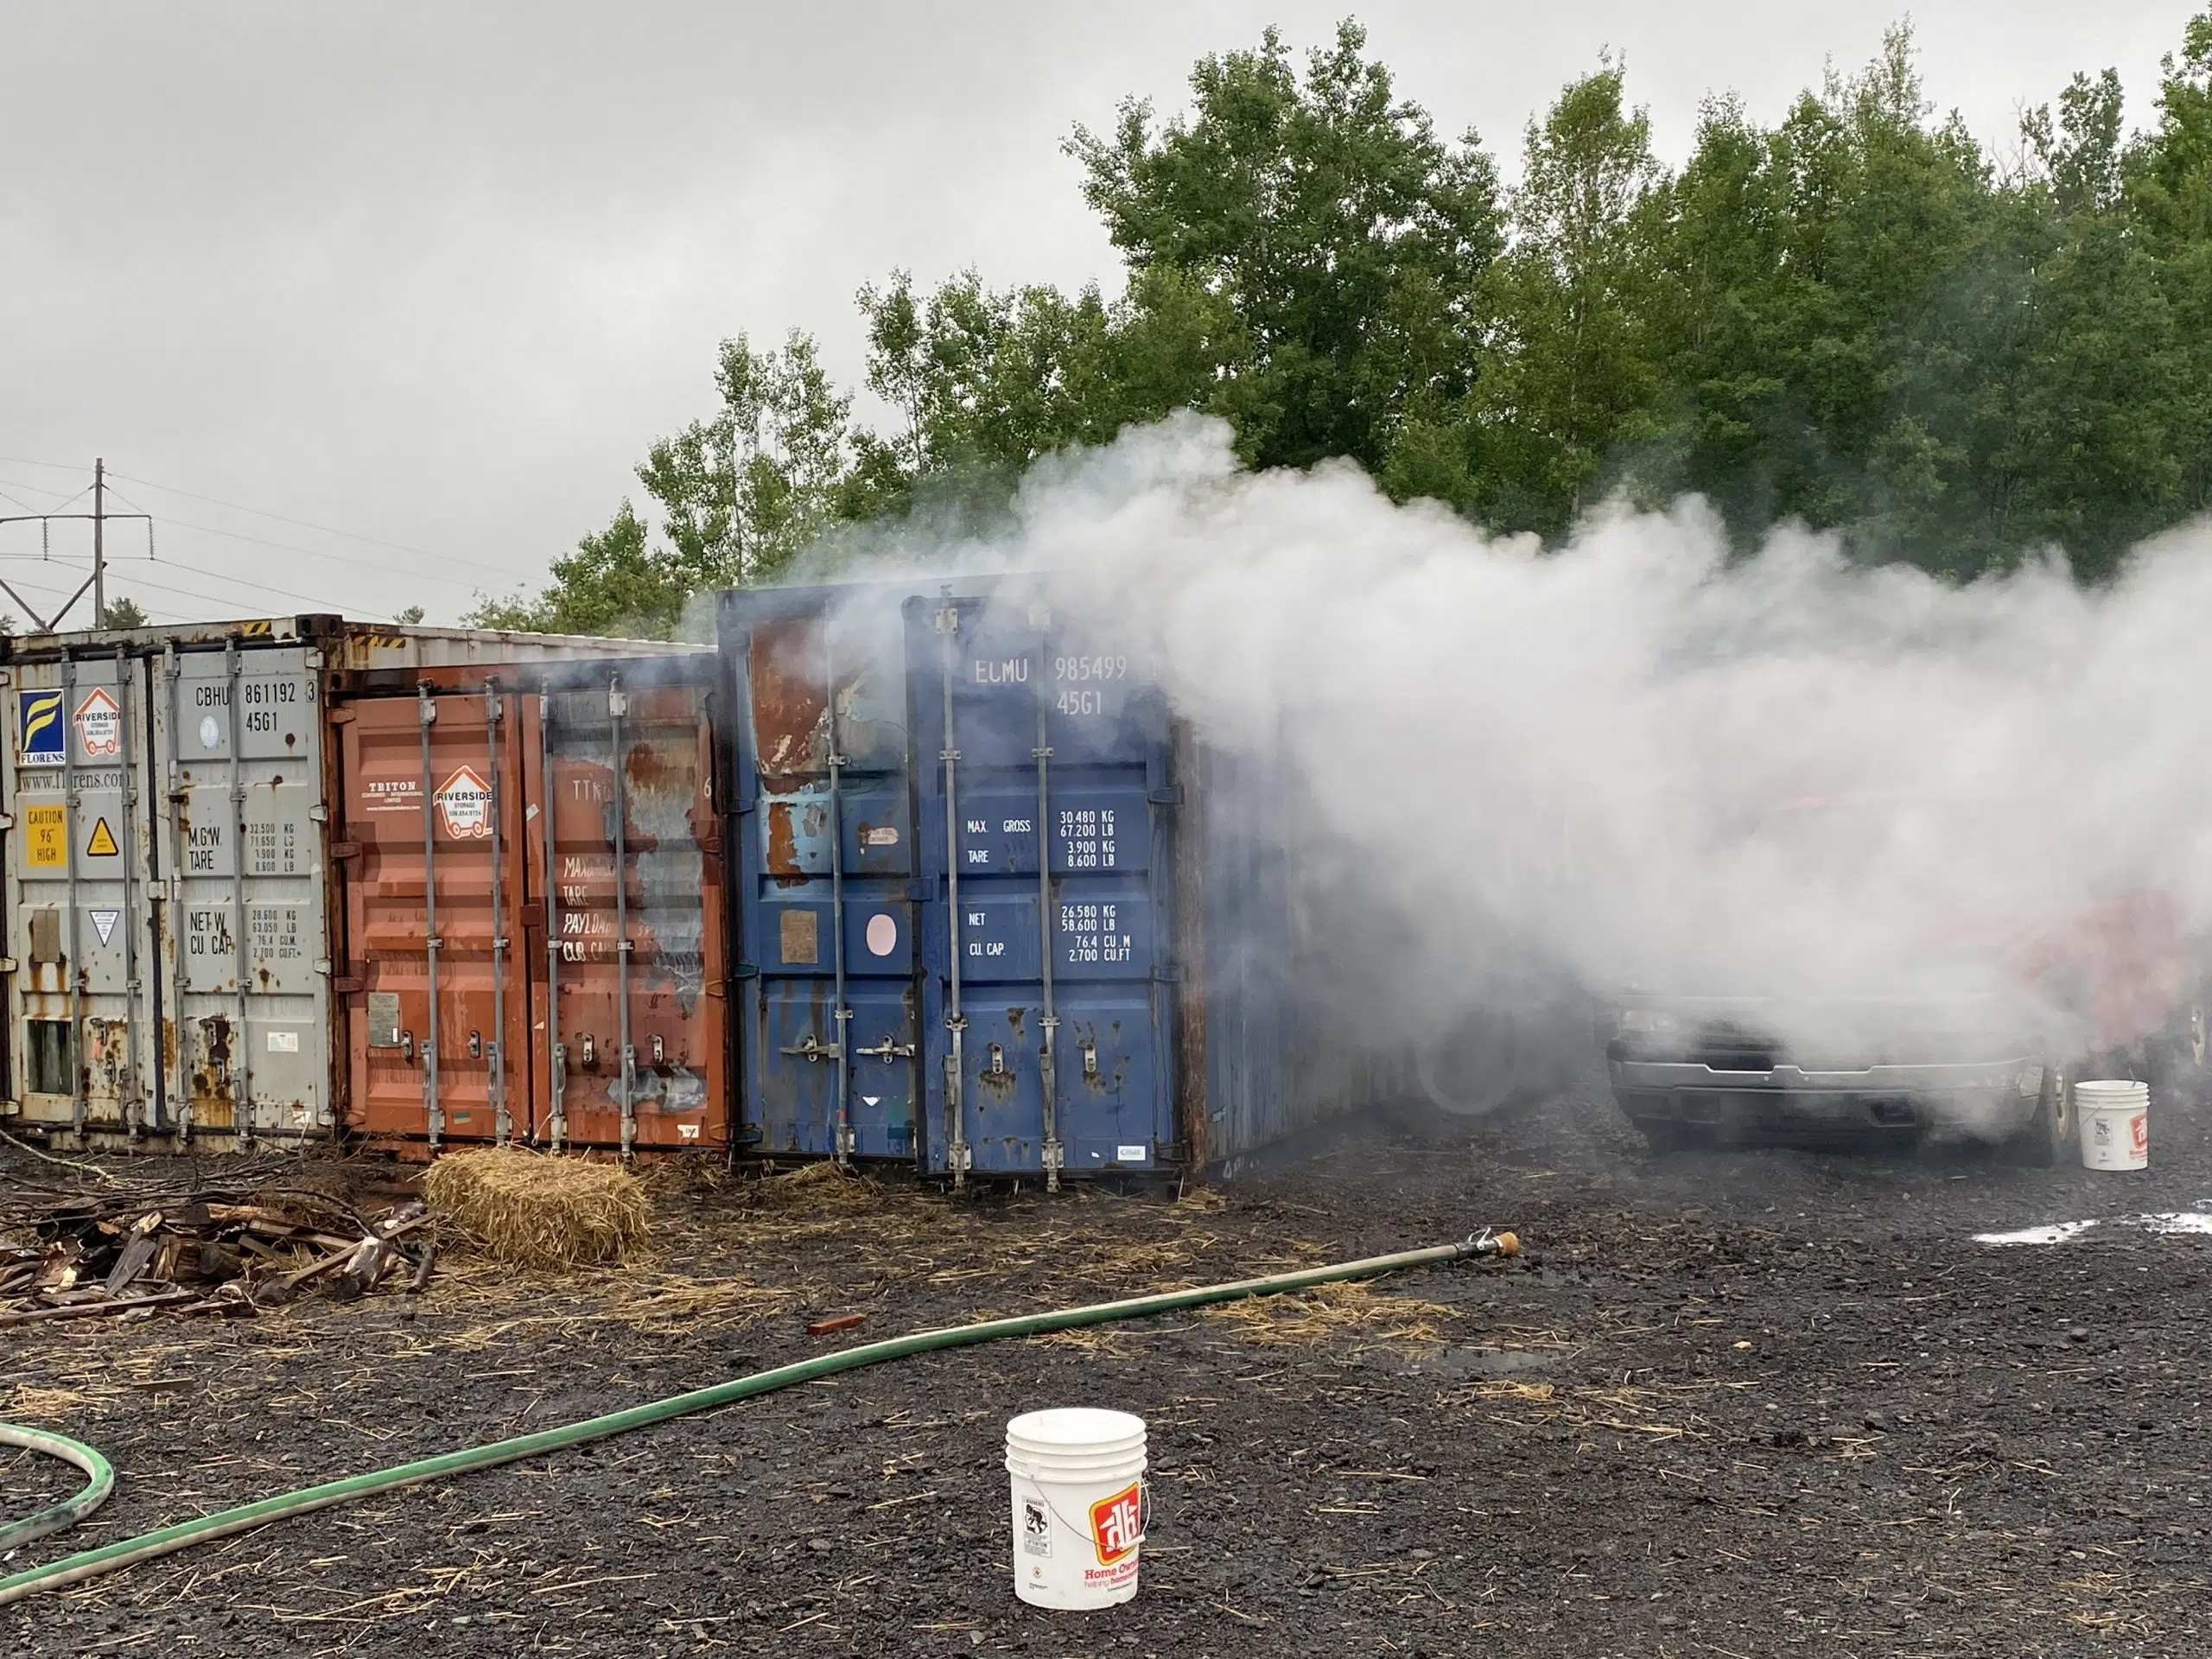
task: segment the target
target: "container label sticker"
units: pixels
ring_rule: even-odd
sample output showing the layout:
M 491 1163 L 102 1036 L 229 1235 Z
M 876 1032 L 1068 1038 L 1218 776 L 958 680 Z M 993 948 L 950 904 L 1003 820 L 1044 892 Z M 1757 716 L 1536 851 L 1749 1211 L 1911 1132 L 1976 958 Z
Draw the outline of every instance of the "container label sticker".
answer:
M 420 811 L 420 782 L 413 776 L 391 779 L 370 779 L 363 781 L 359 793 L 359 809 L 365 812 Z
M 1027 1554 L 1047 1558 L 1052 1554 L 1050 1517 L 1043 1503 L 1036 1498 L 1024 1498 L 1023 1503 L 1022 1531 L 1022 1548 Z
M 119 916 L 119 911 L 113 909 L 92 909 L 88 912 L 100 944 L 104 946 L 109 943 Z
M 1122 1163 L 1140 1163 L 1147 1161 L 1149 1154 L 1148 1146 L 1142 1144 L 1120 1144 L 1116 1148 L 1116 1160 Z
M 119 855 L 119 849 L 115 836 L 105 816 L 97 818 L 93 828 L 87 840 L 86 850 L 87 855 L 92 857 L 112 857 Z
M 888 913 L 879 913 L 869 919 L 865 934 L 867 945 L 872 954 L 880 957 L 890 956 L 897 947 L 898 931 L 895 919 Z
M 489 839 L 492 835 L 491 799 L 488 785 L 471 767 L 463 766 L 449 776 L 434 797 L 447 835 L 456 840 Z
M 779 944 L 781 962 L 785 964 L 814 965 L 820 960 L 817 918 L 811 910 L 787 908 L 781 912 L 779 919 Z
M 267 1034 L 266 1045 L 268 1052 L 274 1053 L 296 1053 L 300 1052 L 300 1034 L 297 1031 L 271 1030 Z
M 896 846 L 899 840 L 899 830 L 894 825 L 863 826 L 861 832 L 861 845 L 868 847 L 885 847 Z
M 67 806 L 60 804 L 32 804 L 22 809 L 26 840 L 25 865 L 35 868 L 66 868 L 67 864 Z
M 87 758 L 118 757 L 122 750 L 122 722 L 120 709 L 114 697 L 104 688 L 95 687 L 78 705 L 74 715 L 81 752 Z
M 59 690 L 19 691 L 18 696 L 19 723 L 18 754 L 22 765 L 34 766 L 61 766 L 67 762 L 65 728 L 62 715 L 63 693 Z
M 702 1126 L 699 1122 L 685 1122 L 677 1125 L 679 1139 L 687 1141 L 696 1141 L 700 1139 Z
M 367 1046 L 372 1047 L 397 1047 L 400 1044 L 400 997 L 394 992 L 372 991 L 367 994 Z
M 1096 1556 L 1101 1567 L 1112 1567 L 1132 1554 L 1141 1542 L 1141 1484 L 1133 1484 L 1091 1504 L 1090 1514 Z

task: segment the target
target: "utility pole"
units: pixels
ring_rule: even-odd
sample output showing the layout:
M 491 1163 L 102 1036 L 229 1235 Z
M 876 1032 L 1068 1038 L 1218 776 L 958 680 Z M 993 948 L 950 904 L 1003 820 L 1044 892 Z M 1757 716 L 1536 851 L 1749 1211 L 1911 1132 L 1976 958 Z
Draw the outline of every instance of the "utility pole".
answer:
M 93 590 L 94 606 L 93 627 L 105 627 L 104 529 L 105 518 L 104 499 L 104 457 L 96 457 L 92 524 L 93 545 Z
M 105 622 L 105 525 L 111 520 L 135 519 L 147 524 L 149 559 L 153 556 L 152 519 L 143 512 L 109 514 L 105 506 L 105 458 L 96 460 L 92 512 L 58 512 L 0 515 L 0 526 L 20 522 L 41 524 L 43 535 L 54 522 L 89 521 L 93 528 L 92 573 L 50 617 L 44 616 L 3 577 L 0 577 L 0 593 L 25 610 L 36 633 L 53 633 L 88 589 L 92 593 L 95 607 L 92 626 L 99 628 Z

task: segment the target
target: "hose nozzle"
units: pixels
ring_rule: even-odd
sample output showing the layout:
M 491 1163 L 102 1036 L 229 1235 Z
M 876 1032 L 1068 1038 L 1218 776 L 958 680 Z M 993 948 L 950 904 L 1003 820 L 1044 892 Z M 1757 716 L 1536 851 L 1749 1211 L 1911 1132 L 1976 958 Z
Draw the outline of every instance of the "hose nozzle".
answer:
M 1512 1231 L 1485 1229 L 1464 1242 L 1460 1248 L 1463 1255 L 1494 1255 L 1503 1258 L 1518 1255 L 1521 1246 L 1516 1235 Z

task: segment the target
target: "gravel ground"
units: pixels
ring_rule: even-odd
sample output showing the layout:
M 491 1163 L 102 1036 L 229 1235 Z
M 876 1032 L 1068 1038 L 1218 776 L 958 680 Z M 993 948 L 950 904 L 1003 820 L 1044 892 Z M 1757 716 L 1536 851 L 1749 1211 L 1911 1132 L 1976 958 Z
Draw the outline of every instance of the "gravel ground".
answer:
M 861 1337 L 1457 1238 L 1484 1223 L 1518 1227 L 1530 1249 L 1518 1263 L 1427 1270 L 1359 1291 L 938 1355 L 850 1374 L 561 1455 L 310 1516 L 0 1611 L 0 1650 L 29 1656 L 911 1654 L 1695 1656 L 2197 1655 L 2212 1618 L 2212 1428 L 2204 1407 L 2212 1238 L 2122 1223 L 2141 1213 L 2212 1210 L 2212 1118 L 2161 1102 L 2145 1174 L 2020 1170 L 1984 1160 L 1758 1152 L 1646 1155 L 1595 1088 L 1499 1119 L 1371 1118 L 1217 1193 L 941 1198 L 912 1192 L 664 1191 L 661 1255 L 633 1269 L 555 1281 L 453 1259 L 412 1319 L 390 1294 L 346 1306 L 314 1300 L 250 1321 L 90 1322 L 6 1332 L 0 1415 L 64 1428 L 102 1445 L 119 1467 L 118 1496 L 68 1543 L 83 1547 L 302 1484 L 613 1409 L 857 1338 L 807 1338 L 807 1319 L 862 1312 Z M 1136 1601 L 1099 1614 L 1046 1614 L 1013 1598 L 1001 1433 L 1014 1411 L 1076 1402 L 1134 1408 L 1150 1421 L 1154 1512 Z M 1991 1247 L 1974 1233 L 2097 1217 L 2105 1224 L 2058 1246 Z M 0 1460 L 16 1514 L 60 1484 Z M 9 1152 L 0 1176 L 54 1177 Z M 48 1539 L 8 1565 L 61 1554 Z

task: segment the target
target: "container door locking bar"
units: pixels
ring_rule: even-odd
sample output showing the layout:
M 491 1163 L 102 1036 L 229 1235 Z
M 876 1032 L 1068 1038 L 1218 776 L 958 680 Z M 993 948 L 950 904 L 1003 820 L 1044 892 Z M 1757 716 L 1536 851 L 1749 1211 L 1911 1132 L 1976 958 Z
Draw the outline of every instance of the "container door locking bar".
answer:
M 422 1051 L 424 1068 L 423 1093 L 429 1150 L 435 1153 L 442 1141 L 443 1128 L 438 1064 L 440 1022 L 438 970 L 442 944 L 437 928 L 435 869 L 435 791 L 431 750 L 431 729 L 437 715 L 429 683 L 418 683 L 418 723 L 420 734 L 425 888 L 428 1028 Z
M 567 1051 L 560 1034 L 559 971 L 562 948 L 560 881 L 557 863 L 556 808 L 559 798 L 555 781 L 554 696 L 550 677 L 540 690 L 540 782 L 543 842 L 543 882 L 546 910 L 547 995 L 546 1027 L 549 1058 L 549 1136 L 551 1151 L 561 1152 L 567 1136 L 564 1108 Z
M 1056 1071 L 1057 1015 L 1054 990 L 1055 927 L 1052 879 L 1049 766 L 1052 752 L 1048 742 L 1048 705 L 1044 664 L 1049 660 L 1051 612 L 1041 607 L 1033 612 L 1032 622 L 1037 632 L 1036 742 L 1033 753 L 1037 772 L 1035 829 L 1039 866 L 1039 910 L 1042 997 L 1040 1067 L 1040 1090 L 1043 1135 L 1042 1162 L 1048 1192 L 1058 1192 L 1065 1154 L 1058 1131 Z
M 835 664 L 830 639 L 832 619 L 824 615 L 823 629 L 828 754 L 826 758 L 830 799 L 829 829 L 831 868 L 831 928 L 833 944 L 834 984 L 832 1010 L 837 1037 L 831 1051 L 837 1062 L 835 1096 L 836 1119 L 833 1155 L 839 1166 L 849 1166 L 855 1148 L 849 1108 L 849 1067 L 844 1063 L 846 1031 L 853 1013 L 847 1004 L 847 973 L 842 851 L 842 772 L 847 759 L 840 753 Z
M 950 931 L 950 994 L 946 1020 L 950 1045 L 945 1065 L 945 1099 L 947 1162 L 955 1191 L 962 1189 L 971 1160 L 962 1111 L 963 1039 L 966 1023 L 961 1007 L 962 918 L 958 880 L 960 847 L 956 768 L 961 757 L 955 742 L 953 690 L 959 614 L 947 584 L 933 620 L 940 637 L 944 727 L 940 759 L 944 765 L 948 898 Z
M 613 849 L 619 975 L 618 997 L 620 1060 L 620 1157 L 626 1164 L 633 1158 L 636 1126 L 634 1099 L 635 1057 L 631 1020 L 631 969 L 632 949 L 628 922 L 627 899 L 628 876 L 626 835 L 628 808 L 626 731 L 628 701 L 618 674 L 609 675 L 607 691 L 613 785 L 610 813 Z

